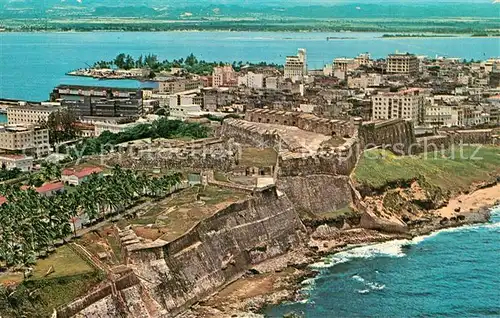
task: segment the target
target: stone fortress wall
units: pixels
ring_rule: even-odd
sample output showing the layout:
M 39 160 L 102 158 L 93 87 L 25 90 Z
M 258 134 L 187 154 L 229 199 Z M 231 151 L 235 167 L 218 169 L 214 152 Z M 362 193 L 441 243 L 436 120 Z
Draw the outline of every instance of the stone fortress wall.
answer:
M 496 140 L 491 129 L 463 130 L 457 130 L 439 131 L 437 135 L 433 136 L 416 138 L 412 122 L 399 119 L 394 119 L 390 120 L 373 122 L 364 122 L 359 127 L 359 141 L 362 149 L 367 149 L 375 147 L 381 147 L 385 149 L 390 150 L 397 154 L 407 154 L 414 155 L 428 151 L 434 151 L 448 148 L 452 145 L 469 144 L 495 144 Z
M 127 267 L 133 270 L 133 279 L 127 276 L 112 286 L 107 286 L 66 306 L 58 309 L 58 317 L 68 317 L 78 312 L 78 317 L 174 317 L 201 299 L 208 296 L 242 276 L 251 266 L 285 253 L 301 244 L 305 228 L 290 200 L 284 195 L 277 192 L 275 185 L 257 189 L 251 197 L 229 205 L 215 212 L 212 216 L 200 221 L 182 236 L 170 242 L 159 240 L 149 243 L 143 243 L 128 237 L 122 237 L 122 241 L 127 240 L 132 243 L 124 245 L 124 256 Z
M 222 135 L 227 138 L 232 138 L 237 142 L 245 143 L 258 147 L 273 147 L 278 153 L 278 161 L 276 169 L 275 181 L 278 189 L 286 195 L 300 212 L 319 216 L 344 208 L 352 203 L 352 197 L 349 176 L 354 168 L 359 157 L 358 122 L 354 121 L 331 120 L 317 117 L 311 114 L 255 109 L 246 114 L 245 120 L 227 119 L 223 121 Z M 330 139 L 336 140 L 333 144 L 328 144 Z M 283 130 L 282 126 L 289 127 Z
M 359 154 L 359 146 L 356 133 L 354 136 L 346 140 L 343 145 L 320 150 L 315 153 L 311 153 L 307 154 L 295 152 L 292 150 L 280 153 L 278 165 L 278 177 L 295 176 L 305 176 L 313 174 L 349 175 L 355 167 Z
M 238 142 L 249 144 L 258 147 L 271 147 L 276 149 L 279 153 L 278 175 L 282 177 L 287 176 L 296 176 L 322 173 L 336 175 L 349 175 L 357 161 L 359 150 L 357 128 L 354 122 L 321 118 L 311 114 L 260 109 L 254 109 L 246 113 L 245 120 L 231 119 L 225 119 L 221 133 L 228 138 L 233 138 Z M 303 131 L 310 132 L 332 137 L 346 137 L 344 144 L 336 147 L 326 147 L 313 151 L 307 149 L 295 140 L 281 133 L 276 129 L 268 128 L 261 124 L 281 125 L 295 127 Z
M 150 248 L 141 245 L 128 247 L 127 262 L 142 279 L 147 286 L 152 300 L 168 311 L 168 316 L 172 316 L 186 309 L 200 299 L 208 296 L 239 277 L 254 264 L 285 253 L 298 244 L 301 239 L 299 233 L 305 229 L 289 199 L 283 195 L 279 196 L 275 187 L 268 187 L 256 193 L 253 198 L 235 203 L 219 211 L 211 217 L 201 221 L 188 232 L 176 240 L 163 245 Z
M 305 131 L 309 131 L 330 136 L 349 137 L 353 135 L 356 129 L 353 123 L 349 121 L 321 118 L 309 113 L 291 112 L 263 109 L 254 109 L 246 112 L 245 116 L 245 120 L 250 122 L 274 124 L 289 126 L 294 126 Z
M 412 148 L 411 154 L 415 154 L 442 150 L 450 148 L 453 145 L 475 145 L 473 144 L 482 145 L 488 145 L 497 144 L 497 140 L 493 133 L 493 129 L 478 129 L 476 130 L 462 130 L 442 131 L 436 136 L 417 138 L 416 142 L 416 146 Z
M 235 165 L 237 158 L 237 150 L 236 145 L 229 140 L 218 138 L 207 138 L 198 140 L 183 142 L 168 140 L 156 140 L 151 143 L 143 144 L 130 144 L 126 146 L 122 145 L 120 151 L 101 158 L 105 164 L 112 166 L 118 164 L 126 168 L 141 169 L 161 168 L 174 169 L 189 168 L 197 170 L 212 169 L 223 171 L 229 171 Z
M 324 119 L 308 114 L 256 109 L 248 113 L 247 117 L 253 121 L 228 118 L 223 122 L 220 138 L 208 138 L 191 141 L 184 141 L 160 139 L 147 143 L 132 143 L 120 146 L 118 152 L 101 158 L 106 165 L 120 164 L 124 167 L 138 169 L 163 168 L 172 169 L 189 168 L 197 170 L 212 169 L 227 172 L 234 168 L 237 164 L 238 147 L 233 141 L 261 148 L 275 148 L 280 154 L 278 176 L 296 176 L 323 173 L 335 175 L 349 175 L 353 169 L 362 150 L 373 147 L 381 147 L 392 150 L 397 154 L 416 154 L 437 149 L 448 148 L 453 144 L 492 144 L 496 142 L 491 129 L 445 131 L 436 136 L 416 138 L 412 123 L 404 120 L 398 119 L 376 122 L 352 122 Z M 259 124 L 258 120 L 280 125 L 295 127 L 303 131 L 312 132 L 328 136 L 346 136 L 344 144 L 336 147 L 328 147 L 312 152 L 292 138 L 280 133 L 277 129 L 267 128 Z
M 384 148 L 388 148 L 399 154 L 408 154 L 410 147 L 416 143 L 415 133 L 414 132 L 413 123 L 400 119 L 393 119 L 379 122 L 365 122 L 360 125 L 359 130 L 359 136 L 362 148 L 365 149 L 375 147 L 383 146 Z
M 416 138 L 412 122 L 400 119 L 372 122 L 362 122 L 358 117 L 349 122 L 336 120 L 322 119 L 310 114 L 269 110 L 257 109 L 248 112 L 244 120 L 226 119 L 221 130 L 223 137 L 233 139 L 238 142 L 259 147 L 272 147 L 278 151 L 278 160 L 275 177 L 276 186 L 287 195 L 299 211 L 321 216 L 342 208 L 353 203 L 350 175 L 363 151 L 374 147 L 388 149 L 397 154 L 418 154 L 424 151 L 434 151 L 437 144 L 448 149 L 451 144 L 470 143 L 491 144 L 493 139 L 490 130 L 456 131 L 444 133 L 438 136 Z M 290 134 L 296 134 L 301 132 L 312 132 L 331 137 L 345 137 L 342 146 L 321 146 L 314 150 L 304 147 L 304 143 L 297 142 Z M 287 131 L 283 131 L 280 126 L 292 127 Z M 298 132 L 293 130 L 299 128 Z
M 223 124 L 220 132 L 223 137 L 233 139 L 237 142 L 261 148 L 270 148 L 281 149 L 282 147 L 289 148 L 290 146 L 281 138 L 276 130 L 272 129 L 267 129 L 263 127 L 244 120 L 228 118 L 223 121 Z
M 342 175 L 347 176 L 352 172 L 360 155 L 365 148 L 380 147 L 391 150 L 397 154 L 415 154 L 448 148 L 453 144 L 493 144 L 495 140 L 491 129 L 473 130 L 460 130 L 441 132 L 436 136 L 416 138 L 412 123 L 401 119 L 373 122 L 362 122 L 357 119 L 350 121 L 334 120 L 317 117 L 311 114 L 260 109 L 248 111 L 244 120 L 229 118 L 224 121 L 220 131 L 221 137 L 187 141 L 160 139 L 144 143 L 121 144 L 118 152 L 103 158 L 104 163 L 110 165 L 119 164 L 128 168 L 141 169 L 162 168 L 172 169 L 187 168 L 198 170 L 212 169 L 227 172 L 237 166 L 238 146 L 233 141 L 261 148 L 274 148 L 279 152 L 276 177 L 299 176 L 317 174 Z M 335 138 L 344 137 L 344 144 L 337 146 L 324 146 L 312 150 L 292 136 L 280 130 L 278 126 L 286 126 L 300 133 L 309 132 Z

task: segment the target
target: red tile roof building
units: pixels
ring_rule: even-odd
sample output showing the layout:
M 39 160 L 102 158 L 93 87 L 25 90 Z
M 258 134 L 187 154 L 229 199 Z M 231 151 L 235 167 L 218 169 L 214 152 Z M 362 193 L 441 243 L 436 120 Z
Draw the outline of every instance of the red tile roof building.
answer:
M 62 176 L 61 178 L 63 182 L 73 185 L 78 185 L 87 177 L 94 173 L 99 174 L 103 172 L 103 169 L 99 167 L 87 167 L 80 170 L 70 169 L 66 169 L 62 172 Z

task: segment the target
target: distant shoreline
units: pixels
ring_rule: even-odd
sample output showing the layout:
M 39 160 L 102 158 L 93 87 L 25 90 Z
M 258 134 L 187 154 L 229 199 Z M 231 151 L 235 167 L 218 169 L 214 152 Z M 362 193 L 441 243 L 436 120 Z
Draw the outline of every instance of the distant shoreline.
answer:
M 8 30 L 0 31 L 0 34 L 13 34 L 17 33 L 34 34 L 52 34 L 57 33 L 70 34 L 93 33 L 218 33 L 267 33 L 271 34 L 288 33 L 294 33 L 298 34 L 305 33 L 310 33 L 317 34 L 321 33 L 328 34 L 347 34 L 351 33 L 356 34 L 381 34 L 383 35 L 373 37 L 379 39 L 403 39 L 414 38 L 418 39 L 441 38 L 500 38 L 500 35 L 477 35 L 464 33 L 436 34 L 415 34 L 401 35 L 383 34 L 379 31 L 351 31 L 347 30 L 343 31 L 304 30 L 296 31 L 298 30 L 237 30 L 219 29 L 215 30 L 199 29 L 171 30 L 146 30 L 142 31 L 97 29 L 95 30 L 71 30 L 67 31 L 59 30 Z M 325 36 L 325 41 L 348 40 L 355 40 L 359 38 L 352 36 Z M 282 38 L 285 40 L 295 39 L 292 37 Z

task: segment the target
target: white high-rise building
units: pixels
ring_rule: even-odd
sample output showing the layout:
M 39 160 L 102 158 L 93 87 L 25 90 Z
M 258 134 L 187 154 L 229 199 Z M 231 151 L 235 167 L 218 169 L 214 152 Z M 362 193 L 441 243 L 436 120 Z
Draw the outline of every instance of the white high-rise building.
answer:
M 301 48 L 299 49 L 298 50 L 298 55 L 299 59 L 303 64 L 303 74 L 306 75 L 307 75 L 307 54 L 306 49 L 302 48 Z
M 413 75 L 419 73 L 419 67 L 420 63 L 418 57 L 413 54 L 407 53 L 400 53 L 396 52 L 398 53 L 388 55 L 387 60 L 387 66 L 386 71 L 390 74 L 406 74 Z
M 7 108 L 7 115 L 9 124 L 39 124 L 48 121 L 50 114 L 57 111 L 61 109 L 60 103 L 43 102 L 39 105 L 24 104 L 10 107 Z
M 385 120 L 398 118 L 411 120 L 416 124 L 423 123 L 425 98 L 420 89 L 414 88 L 394 93 L 385 93 L 374 95 L 372 97 L 372 116 L 373 120 Z
M 264 75 L 251 72 L 249 72 L 246 74 L 238 77 L 238 86 L 245 86 L 249 88 L 260 89 L 264 88 Z
M 293 80 L 302 79 L 307 73 L 307 54 L 305 49 L 299 49 L 297 56 L 286 56 L 286 62 L 284 68 L 284 77 L 289 78 Z

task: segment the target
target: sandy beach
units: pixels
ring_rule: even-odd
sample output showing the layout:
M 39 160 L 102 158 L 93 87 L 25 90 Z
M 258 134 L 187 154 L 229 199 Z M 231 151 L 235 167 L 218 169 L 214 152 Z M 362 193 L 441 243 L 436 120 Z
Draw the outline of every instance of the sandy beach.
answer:
M 494 205 L 500 198 L 500 183 L 491 187 L 480 189 L 468 194 L 463 194 L 453 198 L 449 201 L 448 205 L 440 209 L 436 210 L 437 215 L 450 218 L 458 215 L 466 213 L 470 211 L 475 211 L 485 206 L 490 207 Z

